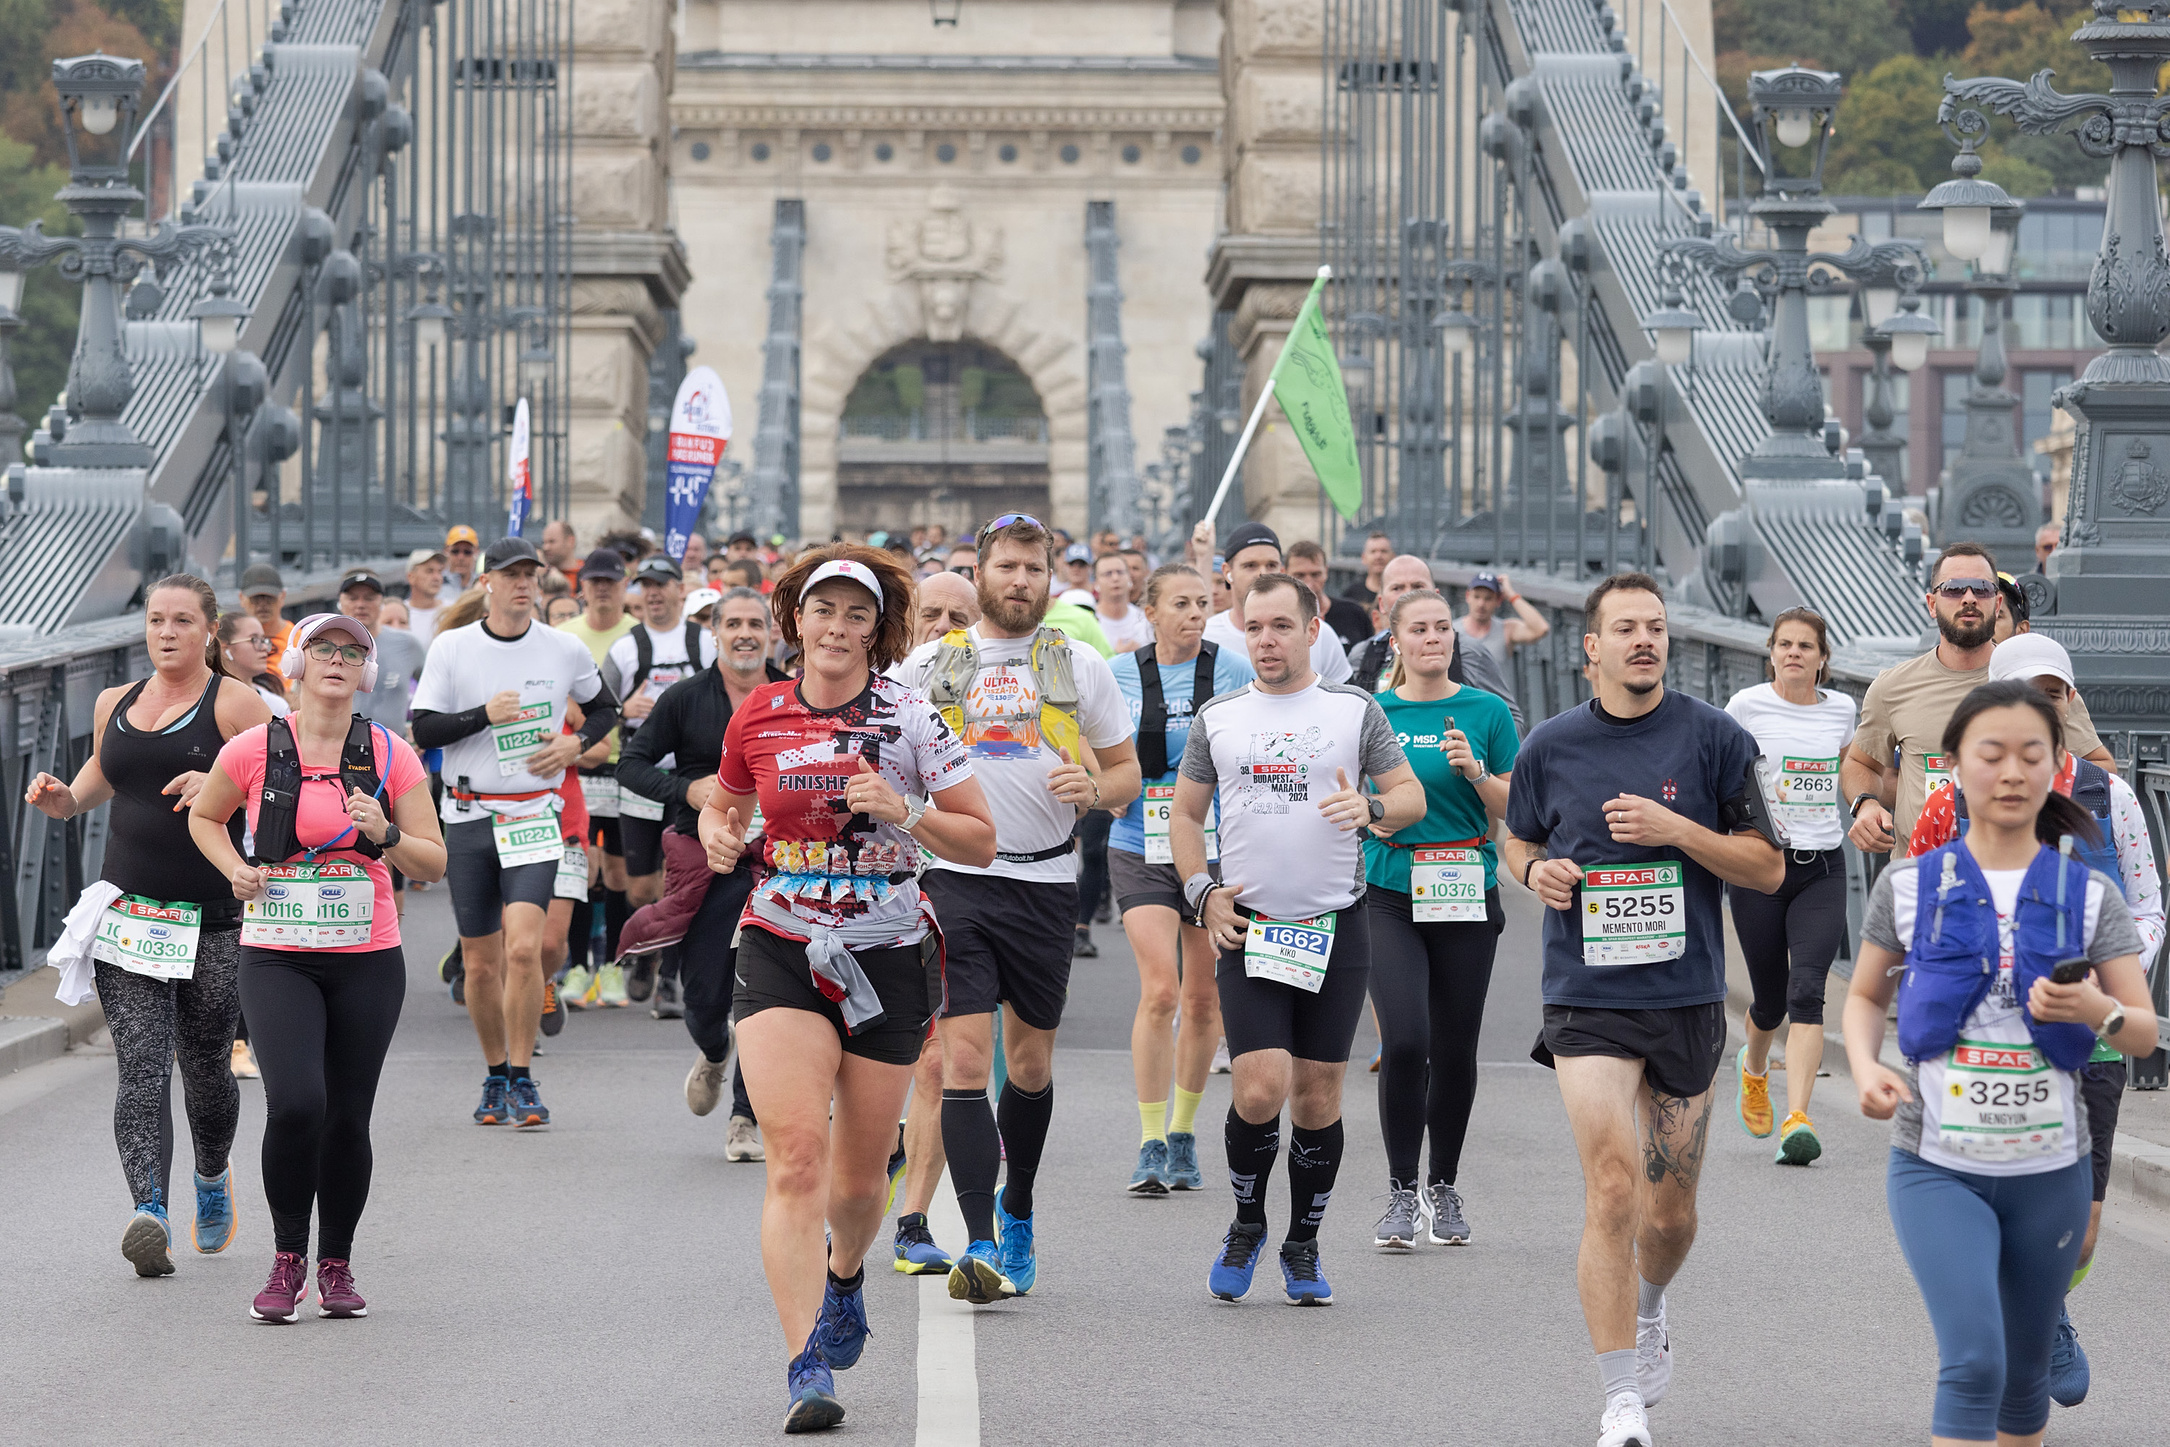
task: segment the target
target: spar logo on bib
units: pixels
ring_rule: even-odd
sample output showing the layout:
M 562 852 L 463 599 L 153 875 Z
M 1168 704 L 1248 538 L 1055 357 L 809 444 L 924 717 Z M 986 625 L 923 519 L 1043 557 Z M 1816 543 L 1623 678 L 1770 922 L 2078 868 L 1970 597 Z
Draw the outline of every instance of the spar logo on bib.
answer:
M 2036 1052 L 2031 1045 L 2001 1046 L 1964 1042 L 1953 1049 L 1952 1063 L 1967 1069 L 2029 1072 L 2037 1067 Z M 1954 1083 L 1950 1092 L 1955 1096 L 1962 1094 L 1963 1087 Z

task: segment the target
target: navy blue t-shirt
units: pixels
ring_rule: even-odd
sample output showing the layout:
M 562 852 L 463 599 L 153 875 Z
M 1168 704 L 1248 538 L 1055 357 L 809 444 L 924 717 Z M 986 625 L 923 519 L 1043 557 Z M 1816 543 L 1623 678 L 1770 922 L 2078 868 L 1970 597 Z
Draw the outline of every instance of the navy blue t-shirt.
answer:
M 1721 1001 L 1726 997 L 1720 880 L 1680 850 L 1614 842 L 1602 806 L 1621 793 L 1647 797 L 1715 832 L 1732 832 L 1721 818 L 1721 804 L 1746 800 L 1759 785 L 1753 768 L 1759 751 L 1753 737 L 1722 710 L 1668 688 L 1656 709 L 1636 720 L 1616 724 L 1600 716 L 1593 701 L 1542 722 L 1524 740 L 1513 771 L 1505 822 L 1512 835 L 1590 870 L 1594 867 L 1678 862 L 1684 937 L 1678 958 L 1593 966 L 1584 962 L 1584 916 L 1598 911 L 1599 901 L 1579 887 L 1571 910 L 1544 909 L 1543 1001 L 1549 1005 L 1615 1009 L 1675 1008 Z M 1636 901 L 1646 907 L 1663 901 L 1647 895 Z

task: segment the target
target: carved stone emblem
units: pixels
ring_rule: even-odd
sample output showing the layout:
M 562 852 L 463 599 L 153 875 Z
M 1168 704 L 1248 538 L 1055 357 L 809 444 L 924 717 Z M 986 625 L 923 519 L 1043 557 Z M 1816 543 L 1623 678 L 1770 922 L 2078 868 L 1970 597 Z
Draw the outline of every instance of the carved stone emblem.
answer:
M 891 283 L 916 285 L 919 293 L 925 334 L 933 342 L 953 342 L 962 338 L 973 282 L 995 279 L 1002 263 L 1002 233 L 1000 227 L 974 222 L 962 214 L 962 200 L 954 189 L 941 185 L 930 194 L 926 213 L 919 220 L 891 222 L 887 235 L 886 260 Z
M 2170 477 L 2149 460 L 2151 450 L 2149 442 L 2135 438 L 2126 447 L 2127 458 L 2110 485 L 2109 499 L 2126 512 L 2153 516 L 2170 498 Z
M 1991 528 L 2016 529 L 2025 528 L 2029 523 L 2028 511 L 2023 501 L 2007 488 L 1992 486 L 1978 489 L 1967 496 L 1961 510 L 1960 522 L 1963 527 L 1974 529 Z

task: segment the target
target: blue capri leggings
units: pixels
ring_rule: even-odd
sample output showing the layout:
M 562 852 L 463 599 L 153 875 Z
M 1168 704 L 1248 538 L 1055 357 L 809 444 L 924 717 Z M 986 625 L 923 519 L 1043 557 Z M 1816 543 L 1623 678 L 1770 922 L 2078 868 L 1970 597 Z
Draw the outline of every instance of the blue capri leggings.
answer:
M 1932 1320 L 1941 1360 L 1933 1417 L 1934 1435 L 1965 1441 L 1993 1442 L 1999 1430 L 2021 1436 L 2041 1431 L 2048 1420 L 2049 1360 L 2060 1308 L 2082 1246 L 2091 1200 L 2092 1165 L 2086 1157 L 2057 1171 L 2018 1176 L 1989 1176 L 1953 1171 L 1894 1148 L 1887 1173 L 1887 1200 L 1897 1236 Z

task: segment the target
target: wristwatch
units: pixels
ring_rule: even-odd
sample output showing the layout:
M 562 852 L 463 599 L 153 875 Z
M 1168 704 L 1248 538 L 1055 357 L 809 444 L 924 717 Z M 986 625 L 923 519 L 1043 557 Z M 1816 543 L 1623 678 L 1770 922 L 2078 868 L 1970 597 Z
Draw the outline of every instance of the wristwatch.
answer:
M 401 843 L 402 835 L 397 823 L 388 820 L 384 837 L 379 845 L 380 849 L 387 850 Z
M 1858 818 L 1858 811 L 1862 802 L 1879 798 L 1878 794 L 1874 791 L 1866 791 L 1854 797 L 1851 803 L 1849 812 L 1852 817 Z
M 1473 785 L 1480 784 L 1492 776 L 1492 771 L 1483 759 L 1476 760 L 1480 771 L 1474 780 L 1467 780 Z
M 904 831 L 909 832 L 916 827 L 929 807 L 929 799 L 924 796 L 912 796 L 906 800 L 905 816 L 900 826 Z
M 2126 1015 L 2125 1008 L 2122 1003 L 2113 1003 L 2113 1009 L 2094 1033 L 2105 1042 L 2120 1031 L 2125 1023 Z
M 1386 807 L 1382 797 L 1377 795 L 1366 796 L 1367 807 L 1371 824 L 1375 825 L 1383 821 L 1386 811 Z

